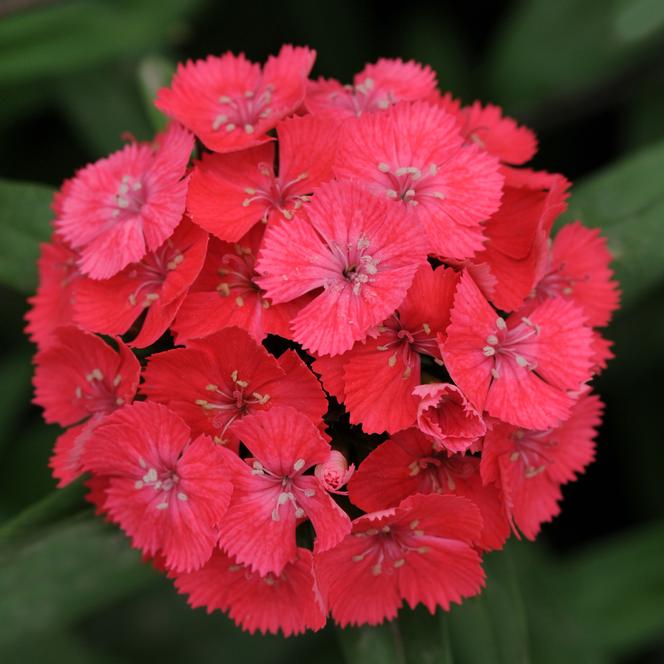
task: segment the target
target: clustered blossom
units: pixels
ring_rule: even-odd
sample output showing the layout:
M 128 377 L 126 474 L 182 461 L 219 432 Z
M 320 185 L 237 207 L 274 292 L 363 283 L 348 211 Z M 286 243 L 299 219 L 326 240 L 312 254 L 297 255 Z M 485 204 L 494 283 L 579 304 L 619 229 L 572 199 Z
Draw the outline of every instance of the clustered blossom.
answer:
M 152 144 L 131 141 L 123 149 L 80 170 L 55 196 L 52 240 L 41 248 L 39 289 L 31 299 L 27 331 L 36 345 L 35 398 L 46 420 L 67 428 L 56 441 L 50 466 L 61 487 L 84 475 L 97 512 L 123 529 L 144 558 L 166 574 L 194 607 L 225 611 L 246 630 L 290 634 L 323 628 L 329 616 L 339 625 L 377 624 L 395 617 L 403 604 L 444 609 L 480 592 L 485 582 L 481 556 L 502 547 L 510 534 L 531 539 L 559 512 L 563 488 L 591 463 L 603 405 L 588 385 L 612 355 L 601 333 L 619 302 L 605 239 L 575 221 L 553 234 L 553 224 L 565 208 L 570 184 L 563 176 L 524 168 L 537 150 L 535 135 L 491 105 L 465 105 L 438 89 L 434 71 L 415 62 L 381 59 L 355 76 L 352 85 L 309 77 L 316 53 L 307 48 L 286 46 L 262 66 L 230 53 L 183 64 L 155 101 L 171 122 Z

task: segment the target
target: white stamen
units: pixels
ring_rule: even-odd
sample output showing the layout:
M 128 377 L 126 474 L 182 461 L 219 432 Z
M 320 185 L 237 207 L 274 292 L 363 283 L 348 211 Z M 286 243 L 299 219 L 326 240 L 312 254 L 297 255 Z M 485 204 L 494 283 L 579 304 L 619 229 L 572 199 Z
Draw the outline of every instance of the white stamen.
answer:
M 497 318 L 496 323 L 496 327 L 500 330 L 504 330 L 507 328 L 505 320 L 502 318 Z
M 301 458 L 298 458 L 293 465 L 293 468 L 296 472 L 302 469 L 305 464 L 305 460 Z

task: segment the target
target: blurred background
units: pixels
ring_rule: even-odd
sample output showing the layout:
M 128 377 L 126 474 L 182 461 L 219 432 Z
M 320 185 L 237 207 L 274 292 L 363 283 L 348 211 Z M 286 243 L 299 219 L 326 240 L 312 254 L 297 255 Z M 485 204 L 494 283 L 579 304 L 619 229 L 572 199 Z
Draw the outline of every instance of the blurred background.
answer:
M 277 3 L 231 3 L 219 0 L 0 0 L 0 517 L 0 662 L 210 662 L 279 663 L 292 661 L 386 663 L 562 662 L 648 664 L 664 661 L 664 446 L 661 379 L 664 360 L 664 8 L 663 0 L 516 0 L 505 2 L 383 2 L 281 0 Z M 31 347 L 22 334 L 25 299 L 35 288 L 38 242 L 47 238 L 51 191 L 77 168 L 121 146 L 124 131 L 144 140 L 154 132 L 155 115 L 150 102 L 157 87 L 168 80 L 175 61 L 233 50 L 260 62 L 286 42 L 309 45 L 319 52 L 314 74 L 349 81 L 365 64 L 383 56 L 416 59 L 436 69 L 441 86 L 466 102 L 492 101 L 537 132 L 541 148 L 531 167 L 561 172 L 575 182 L 567 220 L 580 217 L 586 224 L 606 229 L 624 291 L 624 307 L 607 332 L 617 357 L 595 385 L 607 405 L 596 461 L 576 484 L 566 487 L 562 513 L 535 544 L 516 542 L 488 558 L 489 586 L 485 594 L 444 616 L 403 615 L 398 624 L 374 630 L 352 630 L 340 636 L 334 629 L 290 640 L 246 636 L 219 614 L 191 611 L 166 581 L 142 564 L 120 535 L 93 518 L 82 502 L 80 487 L 56 494 L 46 463 L 58 429 L 42 424 L 39 411 L 30 405 Z M 15 180 L 37 185 L 16 188 Z

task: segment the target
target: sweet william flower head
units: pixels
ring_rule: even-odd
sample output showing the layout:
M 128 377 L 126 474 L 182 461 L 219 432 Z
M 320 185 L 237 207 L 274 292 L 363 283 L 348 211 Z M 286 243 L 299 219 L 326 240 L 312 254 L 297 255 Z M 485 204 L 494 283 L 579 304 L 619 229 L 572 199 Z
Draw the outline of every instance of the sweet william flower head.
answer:
M 173 580 L 192 606 L 224 611 L 245 631 L 287 635 L 323 628 L 328 616 L 341 626 L 379 623 L 394 618 L 403 604 L 445 610 L 482 590 L 484 552 L 500 549 L 511 534 L 532 538 L 559 512 L 563 488 L 593 460 L 602 405 L 588 384 L 612 356 L 610 342 L 596 329 L 607 324 L 620 299 L 605 240 L 576 221 L 553 233 L 553 225 L 566 207 L 571 183 L 562 175 L 523 167 L 537 150 L 535 135 L 490 104 L 461 105 L 451 92 L 437 89 L 434 71 L 416 62 L 385 58 L 366 66 L 347 87 L 334 80 L 307 81 L 315 57 L 311 49 L 285 46 L 262 66 L 230 53 L 181 65 L 156 102 L 174 122 L 153 144 L 132 142 L 122 150 L 81 170 L 53 197 L 54 231 L 39 260 L 39 288 L 30 301 L 26 330 L 36 344 L 35 397 L 47 420 L 66 428 L 56 441 L 50 464 L 61 486 L 87 472 L 88 498 L 99 515 L 123 529 L 146 562 Z M 195 136 L 199 140 L 194 164 L 188 166 Z

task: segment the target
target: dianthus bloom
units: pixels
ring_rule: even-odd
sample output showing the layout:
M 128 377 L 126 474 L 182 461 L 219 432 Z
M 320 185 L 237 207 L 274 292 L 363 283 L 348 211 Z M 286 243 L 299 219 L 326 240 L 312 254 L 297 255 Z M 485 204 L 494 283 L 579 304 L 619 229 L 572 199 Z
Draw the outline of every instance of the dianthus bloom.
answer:
M 136 143 L 79 171 L 54 197 L 53 237 L 41 249 L 38 292 L 30 299 L 26 330 L 36 344 L 35 399 L 46 420 L 67 428 L 56 441 L 50 465 L 61 486 L 83 475 L 97 513 L 119 526 L 153 566 L 170 578 L 193 607 L 224 611 L 246 631 L 290 635 L 323 628 L 329 617 L 342 627 L 391 621 L 405 605 L 445 610 L 482 590 L 484 552 L 501 549 L 511 534 L 531 539 L 559 512 L 563 485 L 575 479 L 593 459 L 602 406 L 589 384 L 613 355 L 602 333 L 620 300 L 605 239 L 576 220 L 555 233 L 553 225 L 566 208 L 570 183 L 563 175 L 525 168 L 537 149 L 536 135 L 489 103 L 464 106 L 448 91 L 440 91 L 429 66 L 387 58 L 366 66 L 348 86 L 331 79 L 308 80 L 315 54 L 309 48 L 285 46 L 262 66 L 230 53 L 182 64 L 155 103 L 173 122 L 153 143 Z M 194 137 L 203 145 L 190 164 Z

